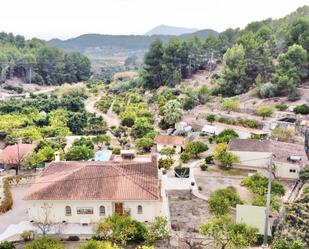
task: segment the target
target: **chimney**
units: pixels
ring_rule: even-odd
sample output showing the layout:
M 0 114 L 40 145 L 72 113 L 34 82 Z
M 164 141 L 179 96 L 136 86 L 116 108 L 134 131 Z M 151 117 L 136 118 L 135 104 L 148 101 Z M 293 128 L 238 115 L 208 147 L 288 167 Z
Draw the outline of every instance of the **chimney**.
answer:
M 61 161 L 60 158 L 60 151 L 59 153 L 58 151 L 54 153 L 55 158 L 54 161 L 56 162 L 60 162 Z
M 157 157 L 157 155 L 155 154 L 151 154 L 151 162 L 152 162 L 154 167 L 158 168 Z

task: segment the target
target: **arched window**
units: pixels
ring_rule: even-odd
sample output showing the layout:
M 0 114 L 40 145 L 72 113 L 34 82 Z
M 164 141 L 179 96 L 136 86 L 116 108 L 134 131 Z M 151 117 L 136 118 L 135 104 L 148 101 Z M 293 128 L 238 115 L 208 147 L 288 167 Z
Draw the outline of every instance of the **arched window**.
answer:
M 99 212 L 100 216 L 105 216 L 106 212 L 105 211 L 105 206 L 100 206 L 99 208 Z
M 137 209 L 137 213 L 140 214 L 144 213 L 143 212 L 143 208 L 142 205 L 138 205 Z
M 66 206 L 65 209 L 65 215 L 67 216 L 71 216 L 72 215 L 71 208 L 70 206 Z

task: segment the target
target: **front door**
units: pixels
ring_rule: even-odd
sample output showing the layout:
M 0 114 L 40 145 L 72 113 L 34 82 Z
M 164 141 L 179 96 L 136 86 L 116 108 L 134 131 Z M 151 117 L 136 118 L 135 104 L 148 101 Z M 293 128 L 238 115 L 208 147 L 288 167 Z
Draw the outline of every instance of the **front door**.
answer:
M 123 203 L 115 203 L 114 205 L 114 209 L 116 214 L 123 215 L 123 210 L 124 212 L 123 207 Z

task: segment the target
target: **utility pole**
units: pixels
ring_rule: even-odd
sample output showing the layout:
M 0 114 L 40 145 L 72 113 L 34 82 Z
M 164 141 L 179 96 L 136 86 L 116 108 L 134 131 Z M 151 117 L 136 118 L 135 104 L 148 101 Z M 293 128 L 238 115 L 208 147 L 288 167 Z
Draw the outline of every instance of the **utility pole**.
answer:
M 268 229 L 269 217 L 269 213 L 271 197 L 271 191 L 272 173 L 272 159 L 273 155 L 271 154 L 269 162 L 269 169 L 268 167 L 269 172 L 268 185 L 267 198 L 266 202 L 265 217 L 264 235 L 263 242 L 263 248 L 267 248 L 268 238 Z

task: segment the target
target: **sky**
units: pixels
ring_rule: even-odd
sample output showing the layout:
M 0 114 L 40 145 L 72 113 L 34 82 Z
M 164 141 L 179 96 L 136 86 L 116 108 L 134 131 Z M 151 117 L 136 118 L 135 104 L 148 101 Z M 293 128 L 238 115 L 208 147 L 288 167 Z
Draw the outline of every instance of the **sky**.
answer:
M 265 19 L 269 17 L 276 18 L 282 17 L 302 6 L 309 5 L 309 0 L 25 0 L 1 0 L 0 27 L 0 31 L 10 32 L 23 35 L 27 38 L 32 38 L 34 37 L 47 40 L 54 38 L 66 39 L 87 33 L 114 34 L 143 34 L 152 28 L 161 24 L 184 27 L 203 29 L 210 28 L 220 32 L 228 28 L 244 27 L 250 22 Z

